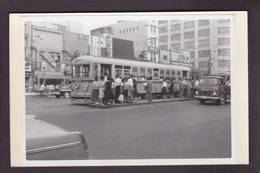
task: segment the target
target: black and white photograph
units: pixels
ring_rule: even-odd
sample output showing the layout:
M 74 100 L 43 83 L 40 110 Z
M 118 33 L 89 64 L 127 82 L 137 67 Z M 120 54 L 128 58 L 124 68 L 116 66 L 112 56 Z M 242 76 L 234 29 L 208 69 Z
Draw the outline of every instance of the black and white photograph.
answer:
M 17 87 L 10 98 L 19 98 L 20 109 L 11 111 L 11 136 L 13 166 L 20 166 L 27 165 L 34 166 L 41 165 L 60 166 L 125 165 L 164 165 L 215 164 L 248 164 L 248 141 L 247 62 L 247 52 L 246 13 L 240 12 L 194 12 L 192 13 L 104 13 L 50 14 L 46 13 L 13 15 L 13 20 L 19 18 L 18 22 L 12 24 L 18 26 L 11 29 L 11 39 L 15 38 L 16 53 L 13 57 L 10 64 L 13 73 L 16 77 L 11 78 L 11 84 Z

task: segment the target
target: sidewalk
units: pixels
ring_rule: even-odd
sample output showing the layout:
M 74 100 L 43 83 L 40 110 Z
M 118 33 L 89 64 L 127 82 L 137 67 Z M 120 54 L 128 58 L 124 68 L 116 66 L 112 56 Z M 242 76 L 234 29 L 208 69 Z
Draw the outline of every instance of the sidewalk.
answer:
M 95 104 L 91 103 L 73 103 L 76 104 L 85 105 L 90 107 L 99 108 L 112 108 L 116 107 L 131 106 L 142 105 L 159 103 L 174 102 L 181 101 L 194 100 L 194 98 L 174 98 L 170 99 L 154 99 L 153 98 L 152 103 L 148 103 L 147 100 L 141 100 L 131 103 L 116 104 L 100 105 Z

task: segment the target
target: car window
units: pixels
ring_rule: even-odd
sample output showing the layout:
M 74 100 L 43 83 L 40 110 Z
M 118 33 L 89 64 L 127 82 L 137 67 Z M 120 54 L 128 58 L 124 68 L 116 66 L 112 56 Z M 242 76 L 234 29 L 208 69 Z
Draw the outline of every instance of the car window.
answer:
M 218 84 L 218 80 L 214 78 L 204 78 L 200 80 L 200 85 L 217 85 Z

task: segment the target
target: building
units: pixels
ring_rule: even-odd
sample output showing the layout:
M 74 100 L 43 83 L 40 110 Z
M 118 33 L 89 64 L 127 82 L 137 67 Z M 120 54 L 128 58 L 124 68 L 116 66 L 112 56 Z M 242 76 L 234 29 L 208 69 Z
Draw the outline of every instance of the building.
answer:
M 159 32 L 159 45 L 160 49 L 166 50 L 177 49 L 182 49 L 186 50 L 190 52 L 190 57 L 192 66 L 196 69 L 208 72 L 212 74 L 219 73 L 228 73 L 230 70 L 230 20 L 161 20 L 158 22 Z
M 114 38 L 133 41 L 134 53 L 134 55 L 135 59 L 142 60 L 146 61 L 159 62 L 159 58 L 158 35 L 157 22 L 155 21 L 119 21 L 118 23 L 112 24 L 108 26 L 102 27 L 91 31 L 91 35 L 95 35 L 95 36 L 106 33 L 107 34 L 111 34 L 113 38 Z
M 44 80 L 46 84 L 58 84 L 65 81 L 70 78 L 71 72 L 71 61 L 75 58 L 81 55 L 85 55 L 89 54 L 89 36 L 84 34 L 71 32 L 66 29 L 66 25 L 63 28 L 61 24 L 58 28 L 48 28 L 49 25 L 43 26 L 37 26 L 33 23 L 27 21 L 25 24 L 25 80 L 26 92 L 31 92 L 33 88 L 37 88 Z

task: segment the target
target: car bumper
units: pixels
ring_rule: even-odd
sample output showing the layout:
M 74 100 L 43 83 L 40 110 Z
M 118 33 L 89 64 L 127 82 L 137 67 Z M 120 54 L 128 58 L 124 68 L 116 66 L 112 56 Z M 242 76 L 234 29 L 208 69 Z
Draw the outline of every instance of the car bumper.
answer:
M 218 100 L 221 98 L 218 96 L 195 96 L 196 99 L 211 100 Z

